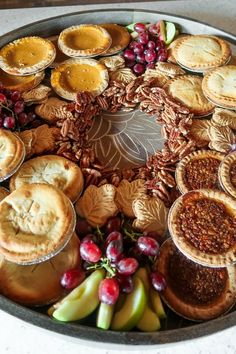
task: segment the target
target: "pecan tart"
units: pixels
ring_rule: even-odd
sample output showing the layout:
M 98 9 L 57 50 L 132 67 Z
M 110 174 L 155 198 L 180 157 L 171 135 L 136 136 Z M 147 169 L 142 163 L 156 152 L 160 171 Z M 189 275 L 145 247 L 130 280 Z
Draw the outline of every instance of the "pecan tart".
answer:
M 40 37 L 34 36 L 17 39 L 0 49 L 0 68 L 6 72 L 12 75 L 30 75 L 41 71 L 50 65 L 54 61 L 56 53 L 56 50 L 52 42 Z
M 224 154 L 216 151 L 204 150 L 198 150 L 188 155 L 179 162 L 176 169 L 176 179 L 177 185 L 181 193 L 185 193 L 191 190 L 204 188 L 215 189 L 219 189 L 218 171 L 220 164 L 224 157 Z
M 185 318 L 195 321 L 200 321 L 209 320 L 219 316 L 227 312 L 235 304 L 236 298 L 236 269 L 234 265 L 226 268 L 219 268 L 205 267 L 194 262 L 185 257 L 175 246 L 172 240 L 168 238 L 161 247 L 157 265 L 158 270 L 165 276 L 167 283 L 167 287 L 161 294 L 162 298 L 173 311 Z
M 42 184 L 32 184 L 30 185 L 25 185 L 14 191 L 0 203 L 0 252 L 4 255 L 7 260 L 21 264 L 32 264 L 49 259 L 61 250 L 67 243 L 72 235 L 75 225 L 75 213 L 72 204 L 62 191 L 50 185 Z
M 63 157 L 54 155 L 45 155 L 27 161 L 23 163 L 19 170 L 11 177 L 10 182 L 10 190 L 13 191 L 19 188 L 24 185 L 28 184 L 37 183 L 43 183 L 50 184 L 58 188 L 64 192 L 69 199 L 73 202 L 79 197 L 82 191 L 83 187 L 83 175 L 81 170 L 76 164 L 69 160 Z
M 49 260 L 33 265 L 21 265 L 7 261 L 1 254 L 0 257 L 0 292 L 12 300 L 25 305 L 34 306 L 42 306 L 54 302 L 63 295 L 64 290 L 60 283 L 60 279 L 64 272 L 69 269 L 73 269 L 79 266 L 80 259 L 79 252 L 79 238 L 74 234 L 64 249 L 54 257 Z
M 221 185 L 225 191 L 235 198 L 236 198 L 236 152 L 233 152 L 226 156 L 221 163 L 219 169 L 219 178 Z
M 21 92 L 27 91 L 32 89 L 39 85 L 42 80 L 44 79 L 45 75 L 44 71 L 38 72 L 38 73 L 26 76 L 21 76 L 11 75 L 7 73 L 0 69 L 0 80 L 3 85 L 6 89 L 15 90 L 17 90 Z
M 111 45 L 109 49 L 102 53 L 103 56 L 116 54 L 127 47 L 130 41 L 131 37 L 128 31 L 125 27 L 115 24 L 111 23 L 107 23 L 105 24 L 101 24 L 100 26 L 106 30 L 108 32 L 111 37 L 112 41 Z
M 83 24 L 76 26 L 72 26 L 62 31 L 59 36 L 58 41 L 58 46 L 61 51 L 65 54 L 70 57 L 92 57 L 100 55 L 105 52 L 109 49 L 112 43 L 112 39 L 110 35 L 105 28 L 102 28 L 101 26 L 90 24 Z
M 224 267 L 232 264 L 236 262 L 236 201 L 223 192 L 206 189 L 202 189 L 189 192 L 178 198 L 172 206 L 168 216 L 168 228 L 175 244 L 180 251 L 193 261 L 200 264 L 212 267 Z
M 52 71 L 51 78 L 51 84 L 55 92 L 60 96 L 66 99 L 71 100 L 75 100 L 78 92 L 82 91 L 86 91 L 90 92 L 95 96 L 101 94 L 106 88 L 108 86 L 109 78 L 108 72 L 104 65 L 93 59 L 70 59 L 59 65 Z

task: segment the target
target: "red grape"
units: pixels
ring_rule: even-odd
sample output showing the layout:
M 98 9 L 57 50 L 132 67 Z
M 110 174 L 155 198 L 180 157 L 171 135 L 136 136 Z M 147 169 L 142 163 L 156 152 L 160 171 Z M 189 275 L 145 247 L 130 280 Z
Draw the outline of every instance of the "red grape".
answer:
M 109 260 L 114 263 L 118 261 L 120 258 L 122 254 L 123 250 L 123 243 L 121 240 L 117 239 L 110 241 L 106 249 L 106 255 Z
M 15 104 L 13 109 L 16 114 L 18 114 L 24 111 L 24 102 L 22 101 L 17 101 Z
M 150 276 L 151 277 L 151 281 L 152 285 L 156 291 L 160 292 L 164 290 L 165 290 L 166 286 L 166 281 L 164 275 L 159 272 L 152 272 Z
M 139 265 L 137 260 L 134 258 L 123 258 L 118 262 L 116 267 L 119 273 L 125 275 L 131 275 L 135 273 Z
M 92 234 L 87 234 L 86 236 L 82 238 L 81 243 L 88 241 L 91 241 L 95 243 L 96 245 L 98 242 L 98 237 L 96 235 Z
M 62 275 L 61 280 L 61 284 L 64 288 L 68 289 L 72 289 L 78 286 L 85 278 L 85 274 L 82 270 L 76 269 L 71 269 L 69 270 L 68 270 Z
M 99 247 L 92 241 L 85 241 L 81 243 L 80 248 L 80 254 L 82 259 L 86 261 L 91 263 L 95 263 L 99 261 L 102 255 L 102 253 Z
M 141 43 L 137 43 L 137 44 L 133 50 L 135 54 L 139 54 L 143 53 L 144 49 L 143 45 Z
M 165 49 L 160 49 L 158 53 L 158 55 L 157 60 L 161 62 L 165 62 L 167 60 L 168 56 L 167 50 Z
M 2 93 L 0 93 L 0 103 L 5 103 L 7 100 L 6 96 Z
M 132 49 L 134 49 L 137 43 L 136 41 L 131 41 L 129 44 L 129 48 Z
M 158 34 L 158 30 L 156 24 L 152 24 L 148 27 L 148 31 L 153 35 L 157 35 Z
M 146 69 L 155 69 L 155 64 L 154 63 L 150 63 L 146 65 Z
M 129 68 L 132 68 L 135 64 L 136 63 L 133 59 L 132 61 L 126 59 L 125 62 L 125 66 Z
M 19 101 L 21 99 L 21 95 L 19 91 L 13 91 L 11 95 L 11 100 L 15 102 Z
M 134 25 L 134 29 L 135 31 L 141 33 L 139 32 L 143 32 L 146 31 L 146 27 L 145 24 L 141 23 L 137 23 Z
M 143 233 L 143 237 L 144 236 L 150 237 L 154 239 L 158 242 L 160 242 L 162 240 L 162 236 L 158 233 L 155 231 L 144 231 Z
M 135 55 L 133 50 L 129 49 L 127 49 L 123 52 L 125 53 L 123 54 L 126 59 L 131 60 L 131 61 L 135 59 Z
M 35 113 L 31 111 L 31 113 L 30 111 L 27 115 L 27 121 L 29 122 L 33 121 L 36 117 L 36 114 Z
M 116 302 L 119 296 L 119 286 L 117 280 L 114 278 L 106 278 L 101 281 L 99 287 L 98 295 L 101 302 L 110 305 L 114 305 Z
M 23 112 L 19 114 L 18 117 L 19 124 L 22 126 L 26 125 L 27 121 L 27 119 L 28 115 L 24 112 Z
M 149 41 L 147 44 L 147 48 L 150 49 L 154 50 L 156 47 L 156 45 L 154 41 Z
M 85 219 L 78 219 L 77 221 L 75 230 L 78 235 L 79 236 L 89 234 L 92 232 L 92 228 L 89 224 Z
M 147 32 L 143 32 L 141 33 L 140 33 L 137 39 L 139 43 L 144 44 L 142 45 L 146 45 L 148 43 L 149 39 L 148 33 Z
M 116 278 L 119 284 L 121 292 L 127 294 L 132 292 L 134 287 L 134 285 L 133 280 L 131 276 L 126 276 L 118 273 L 116 276 Z
M 145 62 L 145 57 L 144 53 L 140 53 L 142 54 L 137 54 L 136 59 L 137 62 L 143 64 L 145 64 L 146 60 Z
M 160 51 L 158 50 L 163 49 L 165 48 L 165 43 L 163 41 L 157 40 L 156 43 L 156 51 Z
M 15 125 L 15 118 L 11 116 L 7 116 L 4 118 L 3 125 L 6 129 L 14 129 Z
M 156 53 L 153 49 L 149 49 L 144 52 L 146 52 L 145 55 L 145 59 L 148 63 L 153 62 L 156 58 Z
M 110 233 L 107 237 L 105 241 L 104 247 L 107 248 L 108 244 L 112 241 L 117 240 L 122 242 L 123 245 L 123 238 L 121 233 L 117 231 L 114 231 Z
M 135 64 L 133 68 L 134 73 L 135 73 L 139 75 L 143 74 L 145 70 L 145 67 L 140 63 L 136 64 Z
M 137 242 L 137 246 L 142 253 L 147 256 L 155 256 L 159 254 L 159 245 L 157 241 L 153 238 L 145 236 L 146 237 L 142 236 L 138 238 Z
M 119 231 L 121 227 L 121 219 L 117 216 L 115 216 L 108 219 L 106 226 L 106 232 L 109 233 L 113 232 L 114 231 Z

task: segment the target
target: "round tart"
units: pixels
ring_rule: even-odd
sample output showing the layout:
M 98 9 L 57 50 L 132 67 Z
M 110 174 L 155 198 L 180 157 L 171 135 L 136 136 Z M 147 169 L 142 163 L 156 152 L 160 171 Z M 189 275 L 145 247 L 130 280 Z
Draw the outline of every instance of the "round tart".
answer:
M 109 34 L 111 36 L 112 42 L 110 48 L 103 53 L 102 54 L 103 56 L 108 55 L 112 55 L 117 53 L 127 47 L 129 43 L 131 38 L 129 33 L 127 29 L 125 27 L 115 24 L 109 23 L 105 23 L 107 24 L 101 24 L 100 26 L 106 30 Z
M 55 47 L 56 51 L 56 55 L 54 60 L 53 63 L 50 64 L 50 68 L 54 68 L 59 64 L 69 59 L 68 56 L 63 53 L 58 47 L 58 41 L 59 35 L 55 35 L 55 36 L 48 37 L 47 40 L 50 40 L 53 44 Z
M 193 35 L 184 38 L 180 41 L 174 49 L 174 55 L 178 63 L 178 64 L 191 71 L 199 72 L 203 72 L 210 69 L 226 64 L 230 59 L 231 55 L 230 45 L 225 41 L 217 37 L 208 35 Z
M 32 89 L 39 85 L 42 80 L 43 80 L 45 75 L 44 71 L 39 72 L 35 74 L 26 76 L 21 76 L 11 75 L 7 73 L 0 69 L 0 81 L 6 89 L 22 91 L 27 91 Z
M 219 169 L 219 178 L 221 185 L 225 191 L 235 198 L 236 198 L 236 152 L 233 152 L 226 156 L 221 163 Z
M 206 74 L 203 79 L 202 84 L 203 93 L 204 93 L 206 97 L 216 105 L 225 108 L 232 109 L 236 109 L 236 85 L 235 87 L 236 79 L 236 65 L 228 65 L 213 70 Z
M 38 72 L 44 69 L 50 65 L 54 61 L 56 53 L 56 50 L 52 42 L 47 40 L 40 37 L 33 36 L 31 37 L 26 37 L 18 39 L 12 42 L 1 48 L 0 53 L 0 68 L 6 72 L 12 75 L 30 75 Z
M 198 76 L 188 75 L 182 75 L 167 81 L 168 82 L 164 85 L 164 89 L 174 98 L 189 108 L 190 112 L 197 116 L 206 116 L 213 112 L 215 106 L 210 102 L 206 98 L 203 93 L 202 88 L 202 78 Z
M 11 193 L 6 189 L 7 188 L 2 187 L 0 187 L 0 202 L 7 196 Z
M 236 201 L 223 192 L 206 189 L 202 189 L 189 192 L 179 197 L 171 207 L 168 217 L 168 228 L 175 244 L 180 251 L 193 261 L 203 265 L 214 267 L 222 267 L 236 263 Z
M 77 235 L 74 234 L 64 249 L 54 257 L 44 262 L 34 265 L 21 265 L 7 261 L 0 254 L 0 292 L 12 300 L 25 305 L 32 306 L 42 306 L 54 302 L 63 295 L 64 291 L 60 283 L 60 279 L 65 271 L 79 267 L 80 258 L 79 253 L 79 241 Z
M 236 296 L 236 268 L 233 266 L 226 268 L 211 268 L 200 265 L 193 262 L 184 256 L 175 246 L 172 240 L 168 238 L 161 247 L 157 268 L 165 276 L 167 283 L 167 288 L 161 294 L 162 298 L 173 311 L 185 318 L 196 321 L 210 320 L 227 312 L 235 304 Z
M 179 162 L 176 169 L 176 180 L 178 188 L 182 194 L 192 190 L 197 189 L 207 188 L 212 189 L 219 189 L 218 172 L 219 167 L 221 162 L 224 158 L 224 154 L 220 153 L 216 151 L 204 150 L 198 150 L 188 155 Z
M 49 259 L 63 249 L 71 237 L 75 226 L 75 213 L 72 204 L 62 191 L 50 185 L 42 184 L 25 185 L 14 191 L 0 203 L 0 252 L 4 255 L 7 260 L 21 264 L 34 264 Z
M 0 157 L 1 155 L 0 164 L 0 182 L 8 178 L 15 173 L 22 163 L 24 159 L 25 155 L 25 148 L 24 144 L 19 137 L 10 131 L 5 130 L 0 128 Z
M 59 65 L 52 71 L 51 78 L 51 84 L 56 93 L 60 96 L 69 100 L 74 100 L 76 96 L 79 91 L 86 91 L 90 92 L 95 96 L 101 94 L 106 88 L 108 86 L 109 78 L 108 72 L 105 66 L 93 59 L 70 59 Z
M 101 26 L 89 24 L 81 24 L 81 25 L 69 27 L 62 31 L 59 36 L 58 41 L 58 46 L 61 51 L 68 56 L 73 57 L 92 57 L 97 56 L 108 50 L 111 45 L 112 41 L 111 37 L 107 31 L 103 28 Z
M 50 184 L 58 188 L 64 192 L 69 199 L 73 202 L 79 197 L 82 191 L 83 187 L 83 176 L 80 168 L 76 164 L 65 158 L 60 156 L 52 155 L 45 155 L 27 161 L 23 163 L 19 170 L 11 177 L 10 184 L 10 190 L 12 191 L 19 188 L 24 185 L 28 184 L 37 183 L 43 183 Z

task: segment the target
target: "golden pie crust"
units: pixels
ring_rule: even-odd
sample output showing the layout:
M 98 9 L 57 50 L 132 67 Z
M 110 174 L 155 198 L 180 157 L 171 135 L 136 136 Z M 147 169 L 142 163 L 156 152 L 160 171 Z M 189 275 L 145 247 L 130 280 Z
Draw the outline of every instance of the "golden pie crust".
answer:
M 20 138 L 10 131 L 5 130 L 0 128 L 0 157 L 1 155 L 0 164 L 0 182 L 6 179 L 16 172 L 17 169 L 19 168 L 23 161 L 25 156 L 25 148 L 24 144 Z
M 7 73 L 0 69 L 0 81 L 3 85 L 6 88 L 12 90 L 17 90 L 21 92 L 27 91 L 32 89 L 38 86 L 43 79 L 44 79 L 45 75 L 44 71 L 38 72 L 38 73 L 26 76 L 21 76 L 11 75 Z
M 178 36 L 173 42 L 171 42 L 167 49 L 168 53 L 168 57 L 167 62 L 174 63 L 172 64 L 177 64 L 177 61 L 174 54 L 175 54 L 174 52 L 177 45 L 181 42 L 184 37 L 187 37 L 191 35 L 187 34 L 184 33 L 179 35 Z
M 236 79 L 236 65 L 228 65 L 221 67 L 217 68 L 207 73 L 204 77 L 202 83 L 202 87 L 204 95 L 212 102 L 216 105 L 225 108 L 232 109 L 236 109 L 236 85 L 235 87 Z
M 176 246 L 186 257 L 199 264 L 211 267 L 223 267 L 234 264 L 236 261 L 236 240 L 232 242 L 229 247 L 226 238 L 230 230 L 234 229 L 236 214 L 236 200 L 229 196 L 224 192 L 207 189 L 198 189 L 200 190 L 191 191 L 181 196 L 175 201 L 170 210 L 168 217 L 168 225 L 169 231 Z M 200 250 L 200 249 L 188 241 L 180 227 L 179 217 L 182 210 L 187 204 L 188 210 L 187 217 L 192 220 L 194 220 L 188 209 L 194 207 L 195 215 L 198 219 L 198 242 L 204 243 L 205 237 L 207 250 L 209 249 L 209 243 L 211 246 L 211 251 Z M 220 235 L 220 229 L 216 229 L 216 216 L 214 219 L 214 209 L 219 210 L 219 205 L 223 206 L 225 211 L 222 217 L 217 216 L 217 224 L 226 227 L 222 235 Z M 200 201 L 208 201 L 214 205 L 216 205 L 209 210 L 202 208 L 200 213 L 196 216 L 196 205 L 195 203 Z M 208 225 L 207 235 L 206 233 L 203 238 L 199 238 L 201 227 L 199 223 L 201 221 L 204 226 Z M 229 217 L 232 219 L 231 224 L 227 223 L 227 228 L 225 225 Z M 214 249 L 214 253 L 212 250 L 213 245 L 218 245 Z M 181 217 L 181 227 L 183 227 L 183 220 Z M 192 231 L 189 231 L 189 235 L 192 235 Z M 207 217 L 211 220 L 206 222 Z M 224 249 L 219 249 L 219 241 L 220 243 L 220 247 Z M 220 239 L 215 239 L 220 236 Z
M 55 68 L 58 64 L 60 64 L 66 60 L 67 60 L 70 58 L 62 52 L 58 47 L 58 41 L 59 35 L 55 35 L 55 36 L 48 37 L 47 40 L 51 41 L 55 47 L 56 51 L 56 55 L 54 60 L 50 65 L 49 67 L 51 68 Z
M 178 251 L 170 237 L 160 248 L 160 254 L 158 258 L 157 267 L 158 271 L 164 275 L 167 281 L 167 287 L 161 294 L 162 299 L 173 311 L 185 318 L 195 321 L 203 321 L 212 319 L 228 312 L 235 303 L 236 295 L 236 268 L 233 266 L 226 268 L 219 269 L 204 267 L 195 263 L 188 259 Z M 178 260 L 177 268 L 180 265 L 186 269 L 191 276 L 181 275 L 181 270 L 177 271 L 175 267 L 174 277 L 171 270 L 173 262 Z M 212 290 L 211 283 L 217 280 L 219 282 L 214 289 L 217 294 L 212 294 Z M 206 283 L 209 280 L 209 287 L 208 289 Z M 186 292 L 183 287 L 187 288 L 188 297 Z M 221 287 L 217 293 L 217 286 Z M 202 296 L 200 287 L 202 284 Z M 179 281 L 179 285 L 175 286 Z
M 236 156 L 236 151 L 232 153 L 228 154 L 223 160 L 220 165 L 219 170 L 219 178 L 221 185 L 225 191 L 226 192 L 235 198 L 236 198 L 236 178 L 235 174 Z
M 226 64 L 229 60 L 231 56 L 231 52 L 230 45 L 224 40 L 214 36 L 206 35 L 190 35 L 192 36 L 185 37 L 180 40 L 174 49 L 174 55 L 179 65 L 191 71 L 202 72 L 206 70 L 210 69 Z
M 80 262 L 79 249 L 79 240 L 76 234 L 74 234 L 71 239 L 62 251 L 49 260 L 33 265 L 21 265 L 7 261 L 1 254 L 0 257 L 0 293 L 14 301 L 29 306 L 41 306 L 49 304 L 57 300 L 64 294 L 64 290 L 60 283 L 60 279 L 65 271 L 79 267 Z
M 58 188 L 63 191 L 68 198 L 74 203 L 80 195 L 82 191 L 83 187 L 83 175 L 80 168 L 76 164 L 69 160 L 63 157 L 54 155 L 45 155 L 27 161 L 23 163 L 19 170 L 11 177 L 10 182 L 10 190 L 13 191 L 27 184 L 38 183 L 44 183 L 52 185 Z
M 11 193 L 6 189 L 7 188 L 2 187 L 0 187 L 0 202 L 7 196 Z
M 34 264 L 49 259 L 60 251 L 67 243 L 72 235 L 75 225 L 75 213 L 72 204 L 62 191 L 48 184 L 33 184 L 29 185 L 25 185 L 14 191 L 0 203 L 0 252 L 4 255 L 7 260 L 21 264 Z
M 52 42 L 40 37 L 34 36 L 17 39 L 0 49 L 0 68 L 9 74 L 14 75 L 31 75 L 43 70 L 47 67 L 55 60 L 56 50 Z
M 200 150 L 193 152 L 188 155 L 181 160 L 178 164 L 176 169 L 176 173 L 175 177 L 178 188 L 182 194 L 186 193 L 194 189 L 210 188 L 215 188 L 219 187 L 218 182 L 218 169 L 220 165 L 220 162 L 224 159 L 225 155 L 221 153 L 216 151 L 206 150 Z M 186 168 L 189 164 L 195 162 L 193 161 L 199 162 L 200 160 L 200 165 L 195 165 L 193 173 L 193 178 L 197 179 L 198 188 L 191 188 L 186 175 Z M 207 164 L 214 162 L 214 166 L 212 166 L 207 172 Z M 201 172 L 200 167 L 202 170 Z M 217 186 L 214 185 L 217 184 Z
M 111 45 L 109 49 L 102 53 L 103 56 L 107 55 L 111 55 L 115 54 L 119 52 L 127 47 L 131 39 L 131 37 L 128 31 L 125 27 L 112 23 L 108 23 L 104 24 L 100 24 L 99 26 L 100 26 L 106 30 L 109 34 L 112 40 L 112 41 Z
M 91 24 L 83 24 L 76 26 L 72 26 L 62 31 L 59 36 L 58 41 L 58 46 L 61 51 L 65 54 L 70 57 L 92 57 L 100 55 L 108 50 L 112 44 L 112 40 L 109 34 L 105 29 L 100 26 Z
M 70 59 L 59 65 L 52 71 L 51 78 L 51 84 L 55 92 L 60 96 L 66 99 L 71 100 L 75 100 L 76 96 L 79 91 L 87 91 L 91 93 L 96 96 L 102 93 L 106 88 L 108 86 L 109 78 L 108 72 L 104 65 L 93 59 Z
M 215 106 L 210 102 L 206 98 L 203 93 L 202 88 L 202 78 L 198 76 L 190 75 L 183 75 L 177 77 L 170 80 L 164 85 L 164 89 L 174 98 L 189 108 L 190 112 L 197 116 L 203 117 L 208 115 L 213 111 Z

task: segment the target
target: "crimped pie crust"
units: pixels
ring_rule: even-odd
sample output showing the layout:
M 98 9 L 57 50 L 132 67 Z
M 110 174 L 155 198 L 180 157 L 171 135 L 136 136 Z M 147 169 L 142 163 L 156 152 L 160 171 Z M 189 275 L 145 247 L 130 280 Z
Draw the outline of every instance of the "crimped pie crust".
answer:
M 0 69 L 0 79 L 5 88 L 12 90 L 17 90 L 21 92 L 30 90 L 34 88 L 39 85 L 42 80 L 43 80 L 45 76 L 45 72 L 43 71 L 39 72 L 35 74 L 25 76 L 21 76 L 11 75 L 7 73 Z
M 0 162 L 0 182 L 6 179 L 16 172 L 17 169 L 19 168 L 23 161 L 25 156 L 25 148 L 24 144 L 20 138 L 10 131 L 2 129 L 0 129 L 0 153 L 1 157 Z
M 6 189 L 7 188 L 2 187 L 0 187 L 0 202 L 7 196 L 11 193 Z
M 236 187 L 232 184 L 230 176 L 230 172 L 232 165 L 236 163 L 236 152 L 234 152 L 229 154 L 223 159 L 223 160 L 220 165 L 218 173 L 220 182 L 224 190 L 228 193 L 235 198 L 236 198 Z
M 32 306 L 41 306 L 49 304 L 55 301 L 63 295 L 64 290 L 60 283 L 60 279 L 63 273 L 69 269 L 73 269 L 79 266 L 80 259 L 79 252 L 79 239 L 75 233 L 64 249 L 51 259 L 35 265 L 21 265 L 7 261 L 1 254 L 0 257 L 0 292 L 12 300 L 25 305 Z
M 164 89 L 174 98 L 179 101 L 190 109 L 191 113 L 192 113 L 196 116 L 204 116 L 208 115 L 213 111 L 215 106 L 210 102 L 206 98 L 203 93 L 202 88 L 202 78 L 198 76 L 190 75 L 184 75 L 168 80 L 166 84 L 164 85 Z
M 65 54 L 70 57 L 90 57 L 97 56 L 108 50 L 111 45 L 112 41 L 111 37 L 105 29 L 100 26 L 91 24 L 83 24 L 76 26 L 72 26 L 63 30 L 60 34 L 58 40 L 58 46 L 61 51 Z
M 54 35 L 56 36 L 52 36 L 45 38 L 48 40 L 52 42 L 55 47 L 56 51 L 56 55 L 54 60 L 50 65 L 49 67 L 52 68 L 54 68 L 59 64 L 70 58 L 62 52 L 59 48 L 58 45 L 58 41 L 59 35 Z
M 48 66 L 55 60 L 56 50 L 52 42 L 40 37 L 34 36 L 17 39 L 0 49 L 0 68 L 8 73 L 12 75 L 30 75 L 38 72 L 44 69 Z
M 49 259 L 60 251 L 68 242 L 74 230 L 75 224 L 75 213 L 72 204 L 65 194 L 58 189 L 50 185 L 42 184 L 25 185 L 14 191 L 0 203 L 0 252 L 4 255 L 7 260 L 21 264 L 32 264 Z
M 108 72 L 104 65 L 93 59 L 80 59 L 70 59 L 59 65 L 52 71 L 51 78 L 51 84 L 56 93 L 60 96 L 69 100 L 75 100 L 77 95 L 78 91 L 87 91 L 91 92 L 95 96 L 101 94 L 106 88 L 108 86 L 109 78 Z
M 183 205 L 184 201 L 189 200 L 209 199 L 218 202 L 222 203 L 233 217 L 236 218 L 236 200 L 224 193 L 224 192 L 207 189 L 198 189 L 200 190 L 191 191 L 181 196 L 175 201 L 170 210 L 168 217 L 168 225 L 169 231 L 176 246 L 185 256 L 195 262 L 206 266 L 213 267 L 224 267 L 236 263 L 236 243 L 225 252 L 217 253 L 216 254 L 203 252 L 198 249 L 188 242 L 179 229 L 177 221 L 181 209 Z
M 17 189 L 26 184 L 39 183 L 43 183 L 50 184 L 58 188 L 64 192 L 69 199 L 73 202 L 79 197 L 82 191 L 83 187 L 83 177 L 81 169 L 76 164 L 69 160 L 63 157 L 54 155 L 45 155 L 27 161 L 23 163 L 19 170 L 11 177 L 10 182 L 10 190 L 13 191 Z
M 223 65 L 230 59 L 231 53 L 230 45 L 225 41 L 217 37 L 208 35 L 192 35 L 181 39 L 174 49 L 174 55 L 179 65 L 190 70 L 202 72 L 206 70 L 214 68 Z
M 100 26 L 106 30 L 109 34 L 111 36 L 112 42 L 110 48 L 103 53 L 102 52 L 102 56 L 107 56 L 115 54 L 127 47 L 130 41 L 131 37 L 128 31 L 125 27 L 112 23 L 107 23 L 105 24 L 100 24 Z
M 175 176 L 176 181 L 178 189 L 179 189 L 182 194 L 189 192 L 190 190 L 187 185 L 185 179 L 185 170 L 187 165 L 192 161 L 207 158 L 213 158 L 218 160 L 221 161 L 224 159 L 225 155 L 219 152 L 210 150 L 199 150 L 193 152 L 189 154 L 180 161 L 177 166 Z
M 202 84 L 202 88 L 205 96 L 215 104 L 220 107 L 232 109 L 236 109 L 236 65 L 227 65 L 213 70 L 206 74 L 203 79 Z
M 236 294 L 236 270 L 235 266 L 231 266 L 225 269 L 227 273 L 227 277 L 226 284 L 225 288 L 222 293 L 218 295 L 218 297 L 207 303 L 197 304 L 192 304 L 187 301 L 184 296 L 180 297 L 173 288 L 168 280 L 169 268 L 169 262 L 172 256 L 177 252 L 180 252 L 176 248 L 172 240 L 169 237 L 163 244 L 160 249 L 160 254 L 157 263 L 157 269 L 164 275 L 167 280 L 168 285 L 164 292 L 161 293 L 161 297 L 170 308 L 175 312 L 185 318 L 196 321 L 211 320 L 209 319 L 215 318 L 229 311 L 231 307 L 235 304 Z M 204 269 L 205 267 L 197 265 L 202 268 Z M 193 262 L 189 260 L 190 264 Z M 183 255 L 180 256 L 184 257 Z

